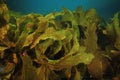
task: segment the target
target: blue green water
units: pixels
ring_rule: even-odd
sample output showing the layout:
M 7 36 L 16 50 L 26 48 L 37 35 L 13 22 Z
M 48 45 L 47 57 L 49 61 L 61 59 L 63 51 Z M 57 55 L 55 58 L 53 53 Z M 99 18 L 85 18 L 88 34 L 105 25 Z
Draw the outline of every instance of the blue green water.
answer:
M 90 8 L 96 8 L 97 11 L 99 15 L 103 17 L 104 18 L 108 18 L 112 17 L 113 14 L 120 11 L 120 4 L 119 6 L 120 0 L 7 0 L 7 5 L 8 3 L 9 8 L 15 11 L 21 12 L 26 14 L 27 12 L 27 14 L 32 12 L 36 13 L 47 14 L 54 11 L 60 11 L 63 6 L 71 10 L 75 10 L 78 6 L 82 6 L 84 10 L 86 10 Z

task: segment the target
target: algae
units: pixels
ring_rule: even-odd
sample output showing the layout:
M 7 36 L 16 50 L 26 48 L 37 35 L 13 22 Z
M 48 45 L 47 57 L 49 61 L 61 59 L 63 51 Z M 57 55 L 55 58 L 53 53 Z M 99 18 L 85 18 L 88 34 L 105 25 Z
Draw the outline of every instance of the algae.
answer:
M 73 12 L 63 7 L 61 12 L 54 12 L 44 16 L 41 14 L 37 14 L 33 13 L 26 15 L 22 15 L 8 10 L 8 9 L 5 3 L 0 3 L 0 35 L 0 65 L 4 66 L 5 67 L 1 72 L 1 66 L 0 69 L 0 79 L 8 78 L 11 80 L 86 80 L 91 79 L 91 74 L 93 80 L 97 79 L 111 79 L 119 75 L 120 75 L 119 69 L 120 43 L 120 34 L 119 30 L 120 30 L 119 22 L 118 13 L 114 15 L 113 20 L 112 18 L 111 23 L 106 22 L 107 24 L 102 25 L 104 22 L 101 18 L 97 13 L 98 12 L 94 9 L 90 9 L 86 11 L 82 11 L 82 7 L 79 7 L 74 11 Z M 13 71 L 10 72 L 5 72 L 6 74 L 7 75 L 1 76 L 6 70 L 4 69 L 6 68 L 13 68 Z M 108 74 L 106 69 L 110 69 L 107 71 L 111 71 L 111 76 L 103 76 Z M 13 66 L 7 66 L 4 64 L 9 64 L 8 63 L 12 65 L 14 64 L 14 68 Z M 108 44 L 109 41 L 112 44 Z M 7 76 L 10 75 L 9 77 Z

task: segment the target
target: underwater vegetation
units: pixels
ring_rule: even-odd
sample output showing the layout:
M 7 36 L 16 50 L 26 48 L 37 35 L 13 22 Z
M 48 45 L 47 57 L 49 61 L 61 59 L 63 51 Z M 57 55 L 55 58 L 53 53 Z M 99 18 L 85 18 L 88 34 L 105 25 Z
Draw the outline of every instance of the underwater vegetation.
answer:
M 27 15 L 23 15 L 16 12 L 10 11 L 5 3 L 1 2 L 0 3 L 0 80 L 120 80 L 120 30 L 119 13 L 116 13 L 109 23 L 107 22 L 102 18 L 98 15 L 95 9 L 90 9 L 86 11 L 85 11 L 81 9 L 83 8 L 79 7 L 74 11 L 73 12 L 63 7 L 61 12 L 53 12 L 46 15 L 32 13 Z

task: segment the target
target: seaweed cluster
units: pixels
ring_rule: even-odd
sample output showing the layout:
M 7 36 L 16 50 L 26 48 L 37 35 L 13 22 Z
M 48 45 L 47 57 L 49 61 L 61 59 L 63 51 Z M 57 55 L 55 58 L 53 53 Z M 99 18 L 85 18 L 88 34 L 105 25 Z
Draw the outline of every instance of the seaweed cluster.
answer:
M 73 12 L 63 7 L 61 12 L 53 12 L 46 15 L 31 13 L 33 14 L 23 15 L 15 12 L 9 11 L 5 3 L 0 3 L 0 59 L 0 79 L 3 80 L 59 80 L 119 80 L 120 72 L 120 59 L 119 61 L 120 53 L 120 34 L 119 29 L 120 31 L 119 20 L 119 13 L 115 14 L 110 23 L 105 22 L 97 13 L 95 9 L 90 9 L 86 11 L 83 11 L 81 7 L 79 7 L 74 11 Z

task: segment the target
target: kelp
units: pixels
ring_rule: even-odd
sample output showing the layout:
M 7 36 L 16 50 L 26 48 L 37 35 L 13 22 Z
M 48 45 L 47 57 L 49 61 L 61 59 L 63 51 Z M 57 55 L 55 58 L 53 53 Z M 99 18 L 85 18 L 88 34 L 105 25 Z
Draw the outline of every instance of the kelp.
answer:
M 119 19 L 119 15 L 120 14 L 116 13 L 113 18 L 113 28 L 114 26 L 116 36 L 115 47 L 120 50 L 120 30 L 119 32 L 120 28 Z
M 110 55 L 117 52 L 119 56 L 119 22 L 118 15 L 117 13 L 113 19 L 113 23 L 111 24 L 107 23 L 107 26 L 105 31 L 109 33 L 103 33 L 104 31 L 101 26 L 98 26 L 101 24 L 101 20 L 97 13 L 95 9 L 90 9 L 86 11 L 83 11 L 81 7 L 79 7 L 74 11 L 73 12 L 66 8 L 63 8 L 61 12 L 53 12 L 44 16 L 40 14 L 31 13 L 31 14 L 26 15 L 22 15 L 14 12 L 8 11 L 7 10 L 7 9 L 0 5 L 1 13 L 0 19 L 4 20 L 6 22 L 0 22 L 0 34 L 1 32 L 0 39 L 0 65 L 1 65 L 7 68 L 6 64 L 10 63 L 15 65 L 13 66 L 15 67 L 10 67 L 14 70 L 10 74 L 10 79 L 13 80 L 62 80 L 66 79 L 71 80 L 80 80 L 85 79 L 87 70 L 94 78 L 98 79 L 97 78 L 96 73 L 100 76 L 99 78 L 103 79 L 103 74 L 108 67 L 111 67 L 110 63 L 108 59 L 112 60 L 113 56 Z M 112 39 L 116 34 L 114 45 L 114 47 L 118 49 L 118 51 L 117 51 L 113 48 L 109 48 L 109 50 L 103 49 L 98 45 L 98 41 L 101 37 L 97 37 L 100 35 L 103 34 L 107 37 L 111 37 Z M 0 76 L 0 79 L 4 79 L 7 75 L 3 75 L 5 76 Z M 99 69 L 97 73 L 96 68 L 94 68 L 94 65 L 97 65 L 98 69 Z M 99 31 L 102 31 L 102 33 L 98 34 Z M 104 64 L 106 60 L 108 64 Z M 5 4 L 1 3 L 5 6 L 7 6 Z M 109 47 L 106 44 L 105 47 Z M 1 70 L 0 74 L 2 74 Z M 2 69 L 1 66 L 0 69 Z M 4 68 L 3 71 L 5 71 Z M 88 74 L 87 77 L 89 77 Z
M 75 21 L 76 21 L 78 25 L 84 25 L 85 17 L 85 10 L 84 12 L 81 6 L 78 6 L 80 7 L 76 7 L 78 8 L 73 12 Z
M 86 40 L 85 39 L 85 44 L 87 48 L 86 51 L 89 52 L 97 50 L 98 47 L 97 42 L 97 36 L 96 32 L 99 20 L 97 13 L 95 9 L 91 9 L 87 11 L 86 10 L 85 17 L 85 21 L 86 19 L 85 24 L 86 29 L 87 28 L 85 32 Z M 91 37 L 91 35 L 92 35 L 92 36 Z
M 7 10 L 8 12 L 8 8 L 6 4 L 4 3 L 0 3 L 0 14 L 2 14 L 6 13 Z
M 23 62 L 22 71 L 23 77 L 22 75 L 23 79 L 24 80 L 39 80 L 37 79 L 38 77 L 37 78 L 36 68 L 32 65 L 32 61 L 28 55 L 27 55 L 23 57 L 22 58 Z M 28 65 L 28 63 L 29 63 L 29 64 Z

